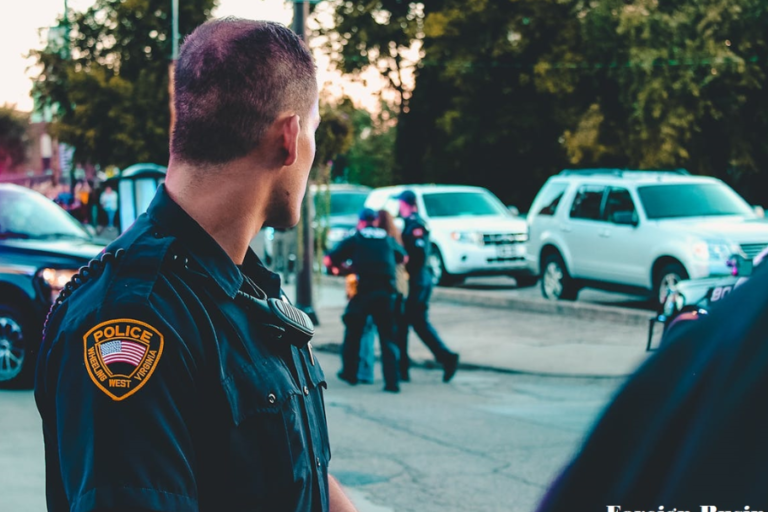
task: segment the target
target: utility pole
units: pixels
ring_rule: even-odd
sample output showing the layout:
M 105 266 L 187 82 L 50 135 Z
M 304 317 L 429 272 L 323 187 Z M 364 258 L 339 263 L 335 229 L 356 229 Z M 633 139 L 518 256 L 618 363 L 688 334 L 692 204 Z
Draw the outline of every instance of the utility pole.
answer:
M 64 59 L 68 61 L 71 57 L 70 40 L 70 25 L 68 15 L 68 1 L 64 0 L 63 33 L 63 46 L 62 51 Z M 69 167 L 68 171 L 70 183 L 70 192 L 74 202 L 75 186 L 75 173 L 76 165 L 74 156 L 74 152 L 69 162 Z M 61 169 L 62 176 L 64 176 L 66 169 Z M 67 151 L 69 151 L 68 146 L 65 146 Z M 67 161 L 66 157 L 63 161 Z
M 169 75 L 169 82 L 168 86 L 169 90 L 170 130 L 169 128 L 169 136 L 172 132 L 175 121 L 174 94 L 174 76 L 175 64 L 178 58 L 178 51 L 179 47 L 178 43 L 179 39 L 178 14 L 178 0 L 171 0 L 172 14 L 171 12 L 172 24 L 172 53 L 168 71 Z
M 313 215 L 313 201 L 310 189 L 312 180 L 308 180 L 307 187 L 302 205 L 300 225 L 301 229 L 299 230 L 300 238 L 298 242 L 301 246 L 301 252 L 302 256 L 296 282 L 296 307 L 306 313 L 315 325 L 319 325 L 319 320 L 313 307 L 313 288 L 314 247 L 313 232 L 311 222 Z M 309 0 L 294 0 L 294 10 L 293 29 L 302 39 L 308 45 L 306 22 L 309 15 Z

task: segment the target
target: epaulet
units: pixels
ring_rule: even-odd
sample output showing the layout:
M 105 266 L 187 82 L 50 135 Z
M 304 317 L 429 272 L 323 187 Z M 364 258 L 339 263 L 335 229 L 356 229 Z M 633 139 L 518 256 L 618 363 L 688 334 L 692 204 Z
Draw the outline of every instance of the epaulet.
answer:
M 106 297 L 112 303 L 121 301 L 127 298 L 138 299 L 147 299 L 151 293 L 171 248 L 175 241 L 175 237 L 167 236 L 161 236 L 156 233 L 151 236 L 147 234 L 136 239 L 127 247 L 113 278 Z M 124 283 L 126 286 L 115 286 L 115 283 Z

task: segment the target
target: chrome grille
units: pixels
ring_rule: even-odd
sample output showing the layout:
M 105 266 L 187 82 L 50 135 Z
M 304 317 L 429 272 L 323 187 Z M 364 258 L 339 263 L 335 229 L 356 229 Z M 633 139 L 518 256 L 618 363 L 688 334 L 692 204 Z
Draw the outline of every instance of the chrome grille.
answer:
M 483 234 L 483 243 L 487 246 L 507 245 L 526 242 L 527 240 L 527 234 L 501 233 L 499 234 Z
M 752 259 L 762 252 L 767 246 L 768 248 L 768 243 L 745 243 L 740 246 L 745 255 L 748 259 Z

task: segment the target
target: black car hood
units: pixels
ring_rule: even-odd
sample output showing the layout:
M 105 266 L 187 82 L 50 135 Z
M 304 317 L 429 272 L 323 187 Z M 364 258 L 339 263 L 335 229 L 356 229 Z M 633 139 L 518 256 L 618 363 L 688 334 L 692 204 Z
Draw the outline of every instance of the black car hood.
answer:
M 23 253 L 41 255 L 45 254 L 55 256 L 70 258 L 74 260 L 85 261 L 96 258 L 105 246 L 94 241 L 74 238 L 62 238 L 60 239 L 45 240 L 25 239 L 10 239 L 0 240 L 0 252 L 8 251 L 18 253 Z

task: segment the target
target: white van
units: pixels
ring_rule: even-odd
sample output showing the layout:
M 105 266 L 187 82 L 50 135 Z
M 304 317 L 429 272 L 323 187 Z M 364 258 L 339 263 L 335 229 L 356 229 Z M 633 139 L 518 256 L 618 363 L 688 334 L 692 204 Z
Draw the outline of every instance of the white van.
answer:
M 399 214 L 398 195 L 405 189 L 412 190 L 416 194 L 419 213 L 426 223 L 431 235 L 432 249 L 429 263 L 432 268 L 436 283 L 443 285 L 459 284 L 468 276 L 506 275 L 514 277 L 519 287 L 532 286 L 537 282 L 526 265 L 527 224 L 523 219 L 514 215 L 495 195 L 485 188 L 471 186 L 449 185 L 428 185 L 420 184 L 385 187 L 374 189 L 367 198 L 365 206 L 376 210 L 385 209 L 397 218 Z

